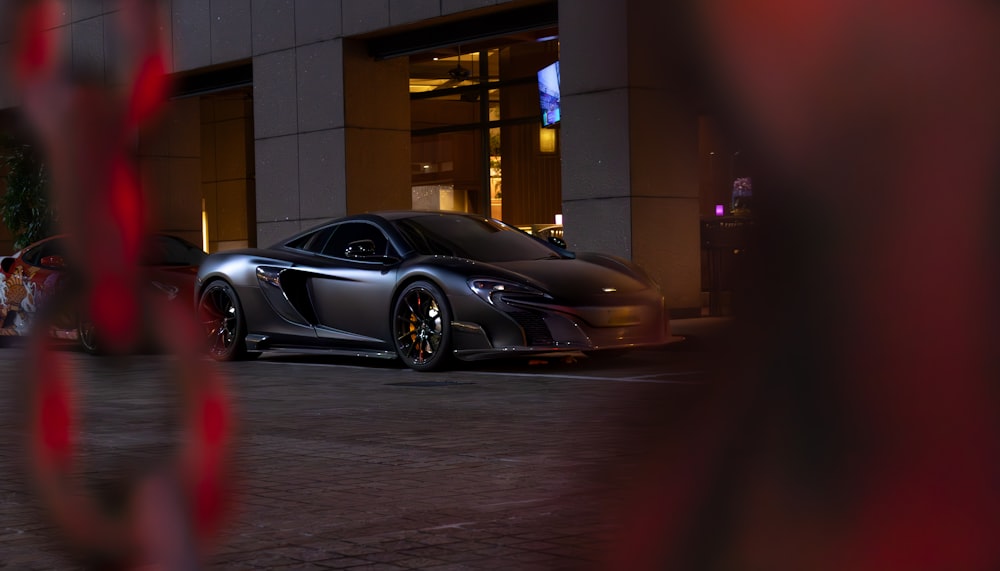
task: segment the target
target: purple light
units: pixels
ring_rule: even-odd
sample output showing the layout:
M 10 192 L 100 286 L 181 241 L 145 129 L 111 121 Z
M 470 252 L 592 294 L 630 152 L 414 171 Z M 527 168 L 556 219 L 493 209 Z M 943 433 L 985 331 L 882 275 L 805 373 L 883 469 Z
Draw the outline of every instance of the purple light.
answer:
M 725 206 L 722 204 L 717 204 L 715 207 L 715 212 L 716 216 L 720 217 L 725 216 Z

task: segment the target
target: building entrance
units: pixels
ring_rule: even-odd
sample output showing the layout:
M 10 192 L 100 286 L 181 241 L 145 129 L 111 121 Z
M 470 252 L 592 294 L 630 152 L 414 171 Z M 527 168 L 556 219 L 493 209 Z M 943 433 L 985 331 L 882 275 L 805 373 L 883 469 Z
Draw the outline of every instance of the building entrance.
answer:
M 556 29 L 548 28 L 498 38 L 476 45 L 452 46 L 410 55 L 410 82 L 412 149 L 411 170 L 413 208 L 466 211 L 501 219 L 526 228 L 552 227 L 561 211 L 561 183 L 558 121 L 543 128 L 538 72 L 558 61 L 559 43 Z

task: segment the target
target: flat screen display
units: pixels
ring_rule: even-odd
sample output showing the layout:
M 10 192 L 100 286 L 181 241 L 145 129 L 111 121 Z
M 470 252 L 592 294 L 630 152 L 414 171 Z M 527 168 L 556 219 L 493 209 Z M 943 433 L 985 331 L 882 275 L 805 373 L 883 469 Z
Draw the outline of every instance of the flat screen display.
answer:
M 557 124 L 561 120 L 560 97 L 560 73 L 559 62 L 557 62 L 545 67 L 537 72 L 541 111 L 542 124 L 545 128 Z

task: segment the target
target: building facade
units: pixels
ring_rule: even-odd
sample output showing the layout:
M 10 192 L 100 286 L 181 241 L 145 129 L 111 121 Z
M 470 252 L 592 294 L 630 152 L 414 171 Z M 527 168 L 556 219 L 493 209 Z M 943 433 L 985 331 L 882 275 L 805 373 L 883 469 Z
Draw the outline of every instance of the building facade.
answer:
M 671 16 L 660 1 L 636 0 L 162 0 L 160 30 L 175 88 L 165 116 L 142 132 L 135 146 L 156 227 L 206 245 L 208 251 L 269 244 L 336 216 L 382 209 L 435 208 L 463 210 L 502 218 L 523 227 L 541 229 L 559 221 L 571 249 L 604 251 L 639 262 L 661 285 L 673 315 L 694 315 L 702 305 L 700 221 L 718 200 L 705 189 L 707 156 L 706 123 L 693 97 L 674 44 L 664 37 Z M 60 0 L 53 30 L 71 67 L 108 72 L 116 57 L 119 2 L 110 0 Z M 559 122 L 543 127 L 537 72 L 559 62 Z M 0 129 L 18 130 L 19 96 L 7 74 L 0 74 Z M 0 30 L 0 60 L 10 62 L 14 31 Z M 17 2 L 0 1 L 4 20 Z

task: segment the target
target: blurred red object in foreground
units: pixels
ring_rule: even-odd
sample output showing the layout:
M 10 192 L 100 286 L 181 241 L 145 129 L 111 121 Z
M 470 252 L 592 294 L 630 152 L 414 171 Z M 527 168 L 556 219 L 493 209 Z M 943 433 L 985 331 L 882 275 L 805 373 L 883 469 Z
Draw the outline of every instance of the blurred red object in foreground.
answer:
M 608 569 L 931 570 L 990 570 L 1000 568 L 1000 402 L 994 357 L 998 346 L 1000 268 L 996 262 L 1000 239 L 994 223 L 1000 177 L 1000 3 L 969 0 L 764 1 L 706 0 L 692 7 L 698 42 L 717 94 L 772 172 L 755 178 L 759 239 L 755 282 L 723 358 L 731 366 L 720 368 L 695 413 L 674 420 L 657 435 L 642 435 L 648 448 L 641 482 L 617 518 L 626 524 L 604 563 Z
M 56 3 L 44 1 L 23 3 L 15 17 L 20 24 L 13 48 L 15 82 L 21 93 L 24 111 L 42 143 L 52 177 L 53 197 L 63 231 L 74 237 L 70 253 L 83 292 L 62 292 L 63 299 L 50 304 L 68 303 L 72 294 L 85 301 L 103 350 L 113 353 L 133 352 L 143 337 L 144 319 L 157 324 L 153 329 L 162 348 L 174 356 L 175 375 L 183 400 L 182 439 L 179 454 L 163 468 L 122 484 L 128 507 L 122 511 L 103 504 L 89 494 L 78 478 L 75 437 L 79 421 L 73 371 L 64 354 L 53 352 L 44 334 L 36 335 L 29 352 L 30 371 L 34 374 L 30 400 L 32 445 L 30 462 L 36 487 L 53 517 L 81 553 L 93 555 L 117 567 L 191 569 L 205 553 L 222 525 L 229 505 L 229 454 L 235 428 L 235 415 L 221 376 L 201 355 L 200 334 L 193 312 L 147 298 L 140 286 L 139 260 L 145 233 L 145 207 L 132 149 L 139 125 L 154 119 L 165 103 L 168 86 L 157 22 L 157 3 L 143 0 L 123 0 L 115 13 L 119 28 L 106 31 L 121 36 L 120 65 L 106 70 L 120 81 L 105 82 L 103 76 L 87 77 L 86 70 L 68 73 L 68 63 L 59 60 L 59 35 L 50 29 Z M 41 321 L 35 331 L 48 331 Z

